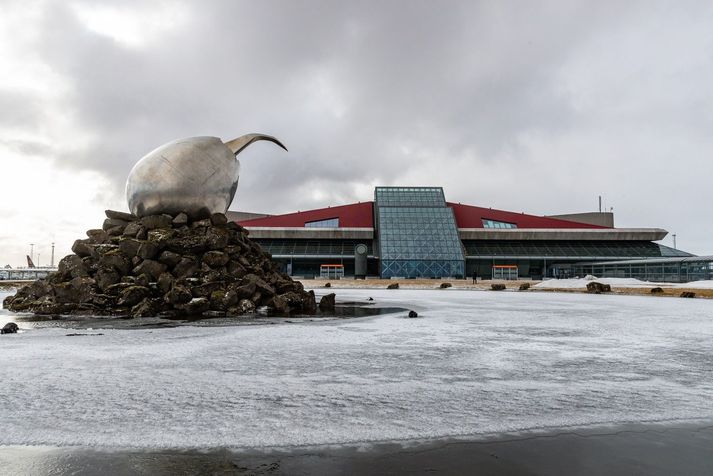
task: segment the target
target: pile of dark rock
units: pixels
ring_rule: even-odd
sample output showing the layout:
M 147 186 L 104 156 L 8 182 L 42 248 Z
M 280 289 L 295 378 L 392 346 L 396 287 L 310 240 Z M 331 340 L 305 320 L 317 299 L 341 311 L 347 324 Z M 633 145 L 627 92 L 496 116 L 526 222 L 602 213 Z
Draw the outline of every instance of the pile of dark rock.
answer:
M 16 294 L 5 299 L 4 307 L 12 311 L 49 315 L 72 314 L 143 317 L 152 316 L 168 317 L 201 315 L 210 317 L 235 316 L 254 312 L 257 307 L 266 306 L 279 314 L 299 313 L 310 314 L 316 312 L 315 293 L 305 291 L 302 285 L 278 270 L 269 253 L 264 252 L 257 243 L 249 239 L 247 230 L 233 222 L 229 222 L 224 214 L 214 214 L 205 219 L 191 220 L 185 213 L 156 215 L 139 218 L 127 213 L 107 210 L 102 229 L 87 230 L 88 238 L 75 241 L 72 250 L 74 254 L 63 257 L 58 266 L 58 271 L 18 290 Z

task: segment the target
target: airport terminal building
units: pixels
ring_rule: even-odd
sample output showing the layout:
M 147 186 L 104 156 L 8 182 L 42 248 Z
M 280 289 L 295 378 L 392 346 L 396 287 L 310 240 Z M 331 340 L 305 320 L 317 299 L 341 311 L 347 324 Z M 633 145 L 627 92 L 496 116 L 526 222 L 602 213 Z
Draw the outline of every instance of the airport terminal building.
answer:
M 667 231 L 657 228 L 614 228 L 612 213 L 588 213 L 554 216 L 539 216 L 447 202 L 442 187 L 376 187 L 372 201 L 272 216 L 232 212 L 231 218 L 249 230 L 251 236 L 283 266 L 283 270 L 294 276 L 353 276 L 419 278 L 459 278 L 468 277 L 513 279 L 518 278 L 569 277 L 592 263 L 670 258 L 684 259 L 693 255 L 656 243 L 667 235 Z

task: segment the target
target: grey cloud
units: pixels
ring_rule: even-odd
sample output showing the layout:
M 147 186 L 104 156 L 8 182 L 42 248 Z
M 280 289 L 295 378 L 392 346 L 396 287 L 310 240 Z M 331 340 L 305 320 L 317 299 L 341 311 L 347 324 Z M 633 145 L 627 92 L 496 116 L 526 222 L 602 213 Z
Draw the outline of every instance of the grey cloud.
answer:
M 60 3 L 47 4 L 37 54 L 70 83 L 72 92 L 66 103 L 82 128 L 101 138 L 101 142 L 79 152 L 63 153 L 58 159 L 67 166 L 94 169 L 111 176 L 118 191 L 134 161 L 160 144 L 182 136 L 215 135 L 228 139 L 246 132 L 266 132 L 280 137 L 290 149 L 289 155 L 267 144 L 256 145 L 241 156 L 243 170 L 236 208 L 264 211 L 284 211 L 371 198 L 354 194 L 357 184 L 399 183 L 407 176 L 429 177 L 426 164 L 415 151 L 440 151 L 428 161 L 438 161 L 444 170 L 458 159 L 459 169 L 444 173 L 446 192 L 473 203 L 483 202 L 543 213 L 577 211 L 601 190 L 632 206 L 624 221 L 645 217 L 647 226 L 666 226 L 665 217 L 644 209 L 647 183 L 663 180 L 662 174 L 644 172 L 646 184 L 632 177 L 612 179 L 611 168 L 620 166 L 614 158 L 619 151 L 629 154 L 624 169 L 649 168 L 642 155 L 655 156 L 659 165 L 667 160 L 660 152 L 672 142 L 662 131 L 683 135 L 687 142 L 700 140 L 710 154 L 711 144 L 703 139 L 713 119 L 701 104 L 710 104 L 711 60 L 700 60 L 699 78 L 682 77 L 644 88 L 632 65 L 651 57 L 650 49 L 660 47 L 656 38 L 620 51 L 618 41 L 657 22 L 672 29 L 665 41 L 675 41 L 694 18 L 673 19 L 665 4 L 626 2 L 539 2 L 535 3 L 475 2 L 223 2 L 187 2 L 188 23 L 141 48 L 129 48 L 85 28 L 70 8 Z M 596 78 L 612 65 L 631 72 L 629 83 L 580 86 L 566 82 L 572 71 L 587 71 Z M 619 101 L 614 86 L 631 91 L 633 109 L 624 115 L 613 112 Z M 580 109 L 581 95 L 599 98 L 602 110 Z M 322 189 L 327 199 L 316 200 L 308 191 Z M 143 2 L 118 4 L 126 8 L 148 8 Z M 652 144 L 643 143 L 653 130 L 661 136 Z M 595 158 L 601 140 L 613 142 Z M 512 161 L 510 171 L 499 170 L 505 157 Z M 618 119 L 621 133 L 606 136 Z M 28 108 L 27 119 L 36 121 L 37 109 Z M 550 140 L 533 147 L 530 137 Z M 619 194 L 624 186 L 635 188 L 629 196 Z M 675 94 L 675 100 L 661 101 L 662 94 Z M 672 130 L 680 118 L 686 130 Z M 688 231 L 702 244 L 702 232 Z M 705 6 L 691 2 L 690 11 Z M 653 115 L 644 107 L 660 107 Z

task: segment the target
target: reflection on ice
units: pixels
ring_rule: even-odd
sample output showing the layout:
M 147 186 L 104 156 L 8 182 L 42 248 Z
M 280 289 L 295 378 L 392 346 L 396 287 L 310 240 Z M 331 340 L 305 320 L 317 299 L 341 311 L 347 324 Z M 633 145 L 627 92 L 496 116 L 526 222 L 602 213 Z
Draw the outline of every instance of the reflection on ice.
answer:
M 410 291 L 338 290 L 338 300 L 363 300 L 372 295 L 378 304 L 415 308 L 423 318 L 407 319 L 404 313 L 351 320 L 240 327 L 185 327 L 135 330 L 103 329 L 100 336 L 66 337 L 67 329 L 42 328 L 0 339 L 0 356 L 5 369 L 0 390 L 3 414 L 0 444 L 89 445 L 159 447 L 275 446 L 476 434 L 536 428 L 671 419 L 709 419 L 713 417 L 713 307 L 708 300 L 653 299 L 647 297 L 457 291 Z

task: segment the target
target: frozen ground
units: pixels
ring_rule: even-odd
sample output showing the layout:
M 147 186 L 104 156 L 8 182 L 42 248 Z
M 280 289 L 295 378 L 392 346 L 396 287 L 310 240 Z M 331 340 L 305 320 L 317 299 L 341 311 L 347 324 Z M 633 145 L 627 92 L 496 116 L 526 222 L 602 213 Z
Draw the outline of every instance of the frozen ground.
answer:
M 161 448 L 281 446 L 400 439 L 415 439 L 626 422 L 713 419 L 713 306 L 709 300 L 653 299 L 649 297 L 537 293 L 504 293 L 469 291 L 338 290 L 338 300 L 364 300 L 371 295 L 379 305 L 403 305 L 417 310 L 422 318 L 409 319 L 400 314 L 341 321 L 238 327 L 101 330 L 105 335 L 66 337 L 67 329 L 32 329 L 20 334 L 0 336 L 0 360 L 4 369 L 0 381 L 0 445 L 74 445 Z
M 552 279 L 541 282 L 533 286 L 533 288 L 546 289 L 585 289 L 588 282 L 595 281 L 603 284 L 607 284 L 617 288 L 651 288 L 655 287 L 693 289 L 713 289 L 713 280 L 699 281 L 683 283 L 651 282 L 643 281 L 633 278 L 602 278 L 590 277 L 592 278 Z

